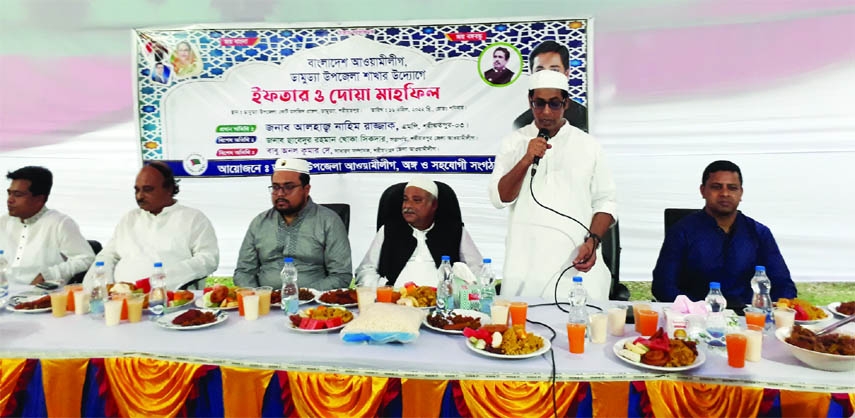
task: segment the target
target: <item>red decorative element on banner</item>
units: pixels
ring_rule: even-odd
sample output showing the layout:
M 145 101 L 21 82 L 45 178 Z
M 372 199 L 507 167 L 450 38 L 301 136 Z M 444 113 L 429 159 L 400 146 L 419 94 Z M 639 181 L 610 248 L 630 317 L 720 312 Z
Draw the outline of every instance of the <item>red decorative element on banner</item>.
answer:
M 378 412 L 378 415 L 384 415 L 380 413 L 394 400 L 400 396 L 402 390 L 402 386 L 400 378 L 392 378 L 390 377 L 387 382 L 385 393 Z
M 255 156 L 258 152 L 258 148 L 229 148 L 227 149 L 221 149 L 217 150 L 217 157 L 236 157 Z
M 15 415 L 19 400 L 19 396 L 24 395 L 27 387 L 34 373 L 37 360 L 33 359 L 27 359 L 24 364 L 24 368 L 20 375 L 13 391 L 3 411 L 0 411 L 0 416 L 6 417 Z
M 235 47 L 248 46 L 254 46 L 258 41 L 258 37 L 254 37 L 248 38 L 242 37 L 240 38 L 220 38 L 220 45 L 223 46 Z
M 109 383 L 107 379 L 104 360 L 103 358 L 92 358 L 89 363 L 96 368 L 96 374 L 95 376 L 98 387 L 98 396 L 104 400 L 104 414 L 108 417 L 118 417 L 118 408 L 109 387 Z
M 758 412 L 758 416 L 767 415 L 770 410 L 774 404 L 776 399 L 780 396 L 780 391 L 777 389 L 764 388 L 763 394 Z
M 649 396 L 646 389 L 646 385 L 644 381 L 635 381 L 631 383 L 640 396 L 639 401 L 639 407 L 644 417 L 649 418 L 654 418 L 652 406 Z
M 855 405 L 854 405 L 850 394 L 846 393 L 832 393 L 832 400 L 838 403 L 842 407 L 843 411 L 842 416 L 851 416 L 855 415 Z
M 458 380 L 453 380 L 449 382 L 452 389 L 452 393 L 455 405 L 458 413 L 461 418 L 468 418 L 472 417 L 471 412 L 466 404 L 463 393 Z
M 487 41 L 488 37 L 486 32 L 457 32 L 455 33 L 446 33 L 445 35 L 447 39 L 453 42 L 481 41 Z
M 296 418 L 298 415 L 294 404 L 287 372 L 285 371 L 276 371 L 276 375 L 279 381 L 281 392 L 281 398 L 283 405 L 283 416 Z

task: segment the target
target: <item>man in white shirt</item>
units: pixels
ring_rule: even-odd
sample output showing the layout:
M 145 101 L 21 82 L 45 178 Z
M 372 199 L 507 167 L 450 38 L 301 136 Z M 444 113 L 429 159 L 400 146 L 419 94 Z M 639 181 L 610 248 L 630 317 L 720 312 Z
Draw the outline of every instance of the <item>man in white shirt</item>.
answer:
M 44 167 L 27 166 L 8 173 L 6 177 L 12 181 L 7 191 L 7 204 L 8 214 L 0 216 L 0 249 L 4 250 L 4 256 L 9 263 L 7 275 L 11 283 L 35 285 L 44 282 L 49 282 L 62 285 L 76 274 L 86 270 L 95 256 L 91 247 L 81 234 L 77 224 L 68 216 L 45 206 L 52 187 L 52 173 Z
M 472 239 L 459 219 L 443 219 L 436 217 L 439 193 L 437 184 L 422 175 L 411 180 L 405 187 L 401 212 L 403 217 L 389 221 L 379 229 L 371 246 L 357 270 L 358 283 L 365 285 L 400 285 L 411 281 L 418 285 L 436 286 L 437 282 L 437 269 L 444 254 L 450 256 L 452 262 L 464 262 L 476 275 L 483 259 Z
M 598 263 L 600 238 L 614 221 L 616 210 L 615 186 L 598 142 L 591 136 L 569 124 L 563 116 L 569 100 L 567 76 L 555 71 L 539 71 L 530 76 L 531 86 L 528 94 L 534 122 L 510 134 L 503 140 L 490 181 L 489 194 L 492 202 L 496 208 L 510 207 L 509 221 L 502 289 L 502 295 L 553 297 L 556 282 L 564 268 L 574 265 L 561 280 L 558 290 L 559 298 L 566 297 L 573 275 L 581 275 L 590 300 L 607 300 L 611 283 L 609 270 L 604 263 Z M 534 160 L 540 158 L 535 175 Z M 542 207 L 534 199 L 557 212 Z M 591 232 L 586 235 L 585 223 Z
M 136 179 L 135 195 L 139 208 L 128 212 L 119 222 L 110 241 L 98 255 L 95 261 L 104 261 L 108 271 L 114 270 L 114 281 L 133 283 L 150 276 L 155 262 L 162 262 L 166 277 L 167 287 L 171 289 L 207 276 L 216 270 L 219 260 L 219 253 L 216 235 L 211 223 L 201 211 L 178 204 L 174 196 L 178 194 L 179 188 L 170 168 L 163 163 L 155 162 L 143 166 Z M 94 269 L 90 269 L 84 281 L 84 285 L 91 282 Z

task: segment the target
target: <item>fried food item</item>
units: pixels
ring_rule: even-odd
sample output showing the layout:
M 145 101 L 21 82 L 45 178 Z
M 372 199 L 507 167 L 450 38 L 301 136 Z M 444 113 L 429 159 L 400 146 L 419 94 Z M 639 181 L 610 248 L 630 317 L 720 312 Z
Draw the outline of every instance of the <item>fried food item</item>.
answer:
M 221 285 L 217 285 L 212 289 L 210 299 L 211 303 L 218 305 L 229 296 L 229 288 Z
M 14 307 L 15 310 L 24 310 L 45 309 L 51 307 L 51 300 L 49 295 L 45 295 L 35 300 L 28 302 L 17 303 Z
M 690 365 L 694 363 L 697 356 L 696 342 L 673 339 L 669 341 L 670 348 L 668 353 L 669 358 L 665 366 L 668 367 L 682 367 Z
M 851 315 L 855 314 L 855 301 L 848 301 L 850 302 L 845 302 L 840 304 L 837 308 L 837 311 L 842 314 L 847 315 Z
M 527 333 L 520 327 L 509 327 L 502 335 L 502 341 L 499 347 L 503 354 L 510 355 L 522 355 L 532 353 L 542 348 L 545 345 L 541 337 L 531 333 Z
M 670 359 L 669 353 L 665 351 L 652 349 L 648 351 L 648 352 L 641 356 L 641 362 L 648 365 L 661 367 L 665 367 L 668 363 Z
M 467 327 L 474 329 L 477 329 L 481 327 L 480 319 L 458 314 L 444 315 L 434 314 L 427 316 L 427 321 L 432 327 L 448 330 L 462 330 Z
M 353 318 L 353 313 L 344 308 L 320 306 L 316 308 L 306 310 L 304 316 L 313 319 L 322 320 L 326 320 L 338 317 L 342 319 L 342 323 L 349 323 Z
M 300 288 L 298 297 L 300 301 L 309 301 L 314 299 L 316 295 L 306 288 Z M 280 298 L 281 300 L 281 295 Z
M 780 298 L 777 302 L 777 307 L 787 307 L 795 309 L 797 312 L 796 320 L 817 320 L 826 318 L 827 316 L 824 310 L 803 299 L 796 298 L 792 299 Z M 806 314 L 807 318 L 800 318 L 798 313 L 800 307 Z
M 406 298 L 411 299 L 414 307 L 419 308 L 428 308 L 432 306 L 436 306 L 436 288 L 428 286 L 415 286 L 417 287 L 402 288 L 399 296 L 401 299 Z M 393 300 L 392 303 L 397 302 L 397 300 Z
M 172 323 L 176 325 L 184 327 L 201 325 L 216 322 L 216 315 L 209 311 L 203 311 L 196 309 L 190 309 L 173 319 Z
M 845 335 L 834 333 L 824 335 L 818 338 L 813 331 L 795 324 L 792 330 L 790 336 L 784 340 L 788 343 L 804 349 L 824 353 L 838 355 L 855 356 L 855 338 Z

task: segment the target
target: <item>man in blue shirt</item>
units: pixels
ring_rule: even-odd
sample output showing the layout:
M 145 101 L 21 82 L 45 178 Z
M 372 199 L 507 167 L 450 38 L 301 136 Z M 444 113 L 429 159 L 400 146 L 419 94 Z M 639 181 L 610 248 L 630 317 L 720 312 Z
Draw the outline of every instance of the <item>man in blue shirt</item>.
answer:
M 796 288 L 770 229 L 737 210 L 743 192 L 741 171 L 737 165 L 729 161 L 715 161 L 704 169 L 700 191 L 706 202 L 704 209 L 684 217 L 667 231 L 653 274 L 652 292 L 658 301 L 671 302 L 681 293 L 695 301 L 704 299 L 709 290 L 709 282 L 720 282 L 722 291 L 730 306 L 738 308 L 751 301 L 753 292 L 750 283 L 757 265 L 763 265 L 772 284 L 771 295 L 773 300 L 796 297 Z

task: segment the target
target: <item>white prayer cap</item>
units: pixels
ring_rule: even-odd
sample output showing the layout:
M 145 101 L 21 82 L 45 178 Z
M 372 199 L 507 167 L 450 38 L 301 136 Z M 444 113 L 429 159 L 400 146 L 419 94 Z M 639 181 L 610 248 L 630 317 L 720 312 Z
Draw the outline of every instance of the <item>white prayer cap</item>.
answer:
M 530 76 L 530 85 L 529 89 L 532 90 L 544 88 L 559 89 L 559 90 L 568 91 L 568 77 L 560 72 L 548 70 L 542 70 L 535 73 Z
M 300 173 L 309 174 L 310 169 L 307 161 L 301 159 L 285 158 L 281 158 L 276 160 L 274 168 L 274 171 L 292 171 Z
M 416 176 L 411 179 L 409 183 L 405 186 L 405 190 L 408 187 L 416 187 L 422 189 L 426 191 L 435 197 L 439 196 L 438 195 L 438 188 L 435 182 L 431 180 L 425 176 Z

